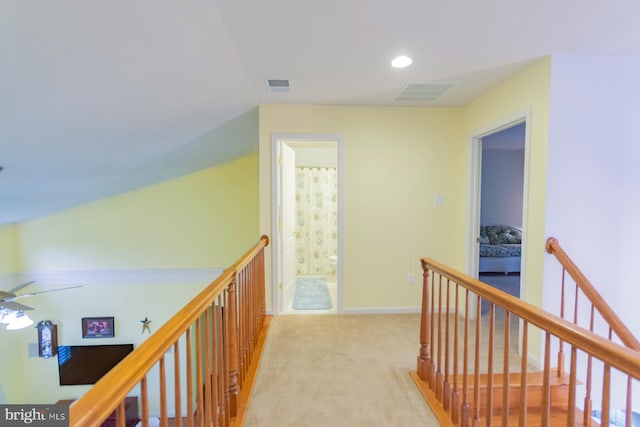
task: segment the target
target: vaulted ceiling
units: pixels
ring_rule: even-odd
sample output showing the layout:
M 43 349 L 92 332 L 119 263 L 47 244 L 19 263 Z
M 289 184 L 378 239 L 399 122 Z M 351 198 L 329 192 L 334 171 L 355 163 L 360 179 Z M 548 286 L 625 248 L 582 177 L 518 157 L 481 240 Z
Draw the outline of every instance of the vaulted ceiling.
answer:
M 297 0 L 250 1 L 244 0 L 121 0 L 99 1 L 73 0 L 0 0 L 0 167 L 0 223 L 17 222 L 204 168 L 250 151 L 247 144 L 204 146 L 201 137 L 226 124 L 250 119 L 257 104 L 284 103 L 363 105 L 461 106 L 548 54 L 640 55 L 640 3 L 634 0 L 614 1 L 579 0 L 530 2 L 507 0 L 466 1 L 402 0 L 390 1 L 340 0 L 309 2 Z M 453 87 L 436 101 L 395 101 L 402 90 L 411 83 L 454 83 Z M 291 83 L 289 93 L 270 93 L 266 79 L 287 79 Z M 401 70 L 391 68 L 390 60 L 401 53 L 413 57 L 413 65 Z M 610 83 L 616 76 L 605 76 Z

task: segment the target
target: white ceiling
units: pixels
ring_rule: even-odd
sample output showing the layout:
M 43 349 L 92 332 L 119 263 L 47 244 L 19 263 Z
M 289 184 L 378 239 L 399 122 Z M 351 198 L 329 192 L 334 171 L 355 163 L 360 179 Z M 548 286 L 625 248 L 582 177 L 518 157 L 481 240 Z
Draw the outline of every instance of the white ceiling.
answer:
M 253 109 L 257 104 L 280 103 L 370 105 L 399 105 L 393 101 L 407 83 L 451 82 L 457 85 L 435 102 L 408 105 L 461 106 L 548 54 L 639 55 L 640 51 L 640 2 L 588 0 L 541 1 L 501 0 L 466 1 L 404 0 L 328 0 L 312 2 L 297 0 L 250 1 L 242 0 L 121 0 L 99 1 L 75 0 L 0 0 L 0 166 L 0 223 L 16 222 L 190 172 L 245 154 L 252 147 L 221 145 L 213 148 L 197 146 L 198 137 Z M 265 79 L 290 79 L 291 93 L 269 94 Z M 408 69 L 393 70 L 388 63 L 397 54 L 411 55 L 415 61 Z

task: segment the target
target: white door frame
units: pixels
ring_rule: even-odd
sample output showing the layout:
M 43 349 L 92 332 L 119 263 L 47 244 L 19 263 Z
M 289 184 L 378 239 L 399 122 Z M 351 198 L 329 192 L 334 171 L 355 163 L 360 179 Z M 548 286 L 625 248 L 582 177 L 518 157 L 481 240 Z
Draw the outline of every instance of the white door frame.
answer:
M 294 141 L 298 143 L 333 142 L 337 143 L 338 169 L 338 220 L 337 279 L 337 313 L 343 313 L 343 284 L 344 270 L 343 266 L 344 244 L 344 136 L 336 134 L 301 134 L 273 133 L 272 138 L 272 154 L 271 169 L 272 187 L 271 191 L 272 223 L 273 248 L 272 253 L 272 291 L 273 315 L 281 314 L 283 308 L 279 306 L 279 284 L 281 251 L 283 245 L 280 241 L 278 229 L 277 192 L 279 184 L 278 161 L 278 152 L 277 148 L 280 141 Z
M 527 264 L 526 260 L 528 232 L 529 192 L 530 158 L 530 141 L 531 111 L 528 110 L 503 119 L 485 128 L 475 132 L 469 138 L 470 165 L 469 194 L 470 215 L 468 220 L 469 226 L 469 233 L 467 233 L 467 246 L 468 250 L 467 271 L 469 276 L 478 278 L 478 273 L 479 246 L 478 242 L 480 223 L 480 216 L 482 157 L 482 138 L 521 123 L 525 123 L 524 173 L 523 186 L 523 211 L 522 226 L 523 234 L 521 258 L 520 292 L 522 296 L 526 287 L 526 274 Z

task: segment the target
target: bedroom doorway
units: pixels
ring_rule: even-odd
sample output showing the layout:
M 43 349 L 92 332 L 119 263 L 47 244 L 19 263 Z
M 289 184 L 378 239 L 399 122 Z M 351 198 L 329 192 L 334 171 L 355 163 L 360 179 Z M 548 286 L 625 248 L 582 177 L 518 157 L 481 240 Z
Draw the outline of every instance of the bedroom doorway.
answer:
M 525 294 L 526 247 L 528 174 L 529 143 L 528 126 L 530 121 L 529 112 L 503 121 L 470 137 L 471 159 L 471 204 L 468 269 L 470 275 L 505 291 L 519 298 Z M 492 232 L 491 239 L 486 235 Z
M 478 264 L 478 279 L 514 296 L 520 298 L 521 251 L 522 247 L 525 140 L 526 122 L 522 122 L 481 137 L 480 208 L 480 242 Z
M 274 312 L 280 314 L 323 314 L 338 313 L 342 311 L 342 231 L 343 224 L 342 181 L 342 138 L 335 136 L 309 135 L 281 135 L 273 135 L 273 190 L 272 194 L 274 242 L 273 258 L 274 284 Z

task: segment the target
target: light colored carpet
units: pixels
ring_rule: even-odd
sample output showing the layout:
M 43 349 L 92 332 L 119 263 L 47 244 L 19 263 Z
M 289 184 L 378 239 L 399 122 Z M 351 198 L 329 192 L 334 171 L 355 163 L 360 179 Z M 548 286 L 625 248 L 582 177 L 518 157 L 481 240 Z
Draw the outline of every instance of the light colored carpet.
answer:
M 399 314 L 395 315 L 326 315 L 276 316 L 272 321 L 244 426 L 440 426 L 435 417 L 428 407 L 409 375 L 409 370 L 415 370 L 419 346 L 419 314 Z

